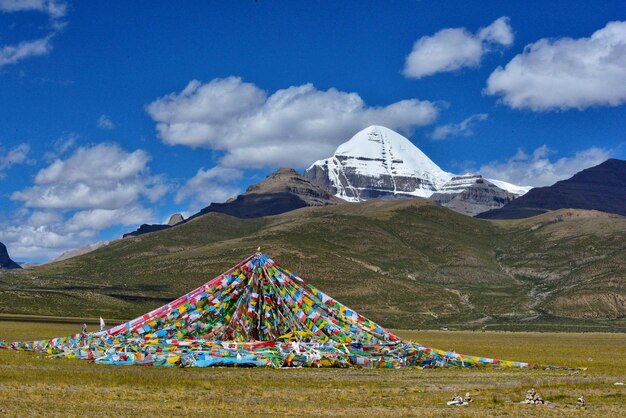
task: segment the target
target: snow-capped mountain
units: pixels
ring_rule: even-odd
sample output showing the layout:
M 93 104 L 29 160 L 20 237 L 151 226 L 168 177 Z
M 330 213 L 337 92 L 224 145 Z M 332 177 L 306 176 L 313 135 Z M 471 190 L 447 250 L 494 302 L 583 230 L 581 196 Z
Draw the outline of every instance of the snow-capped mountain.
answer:
M 518 186 L 499 180 L 485 179 L 481 176 L 468 173 L 457 177 L 443 170 L 405 137 L 385 127 L 373 125 L 357 133 L 348 141 L 339 146 L 332 157 L 314 162 L 305 172 L 304 176 L 339 198 L 350 201 L 367 200 L 373 198 L 431 197 L 436 192 L 438 196 L 437 201 L 446 205 L 454 199 L 463 203 L 450 208 L 460 207 L 460 212 L 474 215 L 481 211 L 501 207 L 509 201 L 528 192 L 532 187 Z
M 332 157 L 314 162 L 305 172 L 305 176 L 343 200 L 356 201 L 381 197 L 385 198 L 404 197 L 429 197 L 454 176 L 444 171 L 431 160 L 418 148 L 403 136 L 385 127 L 373 125 L 357 133 L 348 141 L 340 145 Z

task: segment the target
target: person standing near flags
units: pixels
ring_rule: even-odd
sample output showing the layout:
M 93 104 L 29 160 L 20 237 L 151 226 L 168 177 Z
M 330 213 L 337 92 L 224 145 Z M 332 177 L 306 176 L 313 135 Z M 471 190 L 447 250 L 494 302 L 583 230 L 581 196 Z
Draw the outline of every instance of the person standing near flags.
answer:
M 81 344 L 83 347 L 86 343 L 87 337 L 87 326 L 86 322 L 84 322 L 82 327 L 81 338 Z
M 100 331 L 103 331 L 105 328 L 105 322 L 103 318 L 101 316 L 100 319 Z

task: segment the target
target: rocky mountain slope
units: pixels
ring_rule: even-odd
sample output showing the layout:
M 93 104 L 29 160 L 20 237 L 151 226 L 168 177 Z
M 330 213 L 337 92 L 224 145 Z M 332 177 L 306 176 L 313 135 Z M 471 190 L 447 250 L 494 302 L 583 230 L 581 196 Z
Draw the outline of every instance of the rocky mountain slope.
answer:
M 487 219 L 515 219 L 531 217 L 549 211 L 564 208 L 592 209 L 626 216 L 626 160 L 610 159 L 601 164 L 581 171 L 569 179 L 558 182 L 551 186 L 534 188 L 524 195 L 501 208 L 480 214 L 479 217 Z
M 8 252 L 7 248 L 4 244 L 0 242 L 0 269 L 21 269 L 20 265 L 19 265 L 10 258 Z
M 254 252 L 259 245 L 276 260 L 308 280 L 317 287 L 383 325 L 398 328 L 453 326 L 470 328 L 493 327 L 508 329 L 565 329 L 626 330 L 626 217 L 591 211 L 562 210 L 527 219 L 511 221 L 487 221 L 458 214 L 424 199 L 416 198 L 386 201 L 376 199 L 360 203 L 302 208 L 276 216 L 242 219 L 219 213 L 210 213 L 164 231 L 117 241 L 88 254 L 26 270 L 4 272 L 0 279 L 0 312 L 54 315 L 128 317 L 145 312 L 203 283 Z
M 172 215 L 168 224 L 143 224 L 135 231 L 123 235 L 123 237 L 138 236 L 149 233 L 161 231 L 183 223 L 205 214 L 214 212 L 223 213 L 240 218 L 252 218 L 275 215 L 309 206 L 321 206 L 334 205 L 343 202 L 296 172 L 293 168 L 281 168 L 268 176 L 261 182 L 249 186 L 246 192 L 223 203 L 213 203 L 191 216 L 186 220 L 179 214 Z
M 309 206 L 325 206 L 339 204 L 340 200 L 299 174 L 292 168 L 281 168 L 262 181 L 249 187 L 246 192 L 224 203 L 213 203 L 194 215 L 190 219 L 212 212 L 223 213 L 240 218 L 251 218 L 281 214 L 292 210 Z
M 486 211 L 502 207 L 519 196 L 506 191 L 478 175 L 469 175 L 455 176 L 448 182 L 437 192 L 431 195 L 429 199 L 441 205 L 460 213 L 473 216 Z
M 88 253 L 109 244 L 110 241 L 96 241 L 98 242 L 91 243 L 86 245 L 63 253 L 51 261 L 54 262 L 65 260 L 71 258 Z

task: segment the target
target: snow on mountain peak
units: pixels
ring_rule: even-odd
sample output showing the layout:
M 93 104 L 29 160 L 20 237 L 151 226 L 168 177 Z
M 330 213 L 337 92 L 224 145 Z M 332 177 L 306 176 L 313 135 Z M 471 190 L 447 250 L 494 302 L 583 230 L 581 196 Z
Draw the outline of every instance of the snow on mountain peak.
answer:
M 409 140 L 400 134 L 384 126 L 372 125 L 358 132 L 346 142 L 338 146 L 333 156 L 313 163 L 305 172 L 305 176 L 321 187 L 340 198 L 350 201 L 368 200 L 372 198 L 429 197 L 435 192 L 446 193 L 459 193 L 482 179 L 481 175 L 468 173 L 456 177 L 452 174 L 444 171 Z M 484 179 L 509 192 L 519 196 L 525 193 L 531 188 L 511 184 L 496 180 Z
M 431 160 L 418 148 L 406 138 L 393 130 L 382 126 L 372 125 L 360 131 L 349 140 L 338 147 L 334 155 L 335 157 L 342 156 L 361 158 L 365 161 L 371 160 L 376 164 L 361 164 L 359 169 L 364 170 L 363 174 L 386 174 L 391 170 L 395 170 L 394 175 L 418 175 L 431 172 L 434 176 L 447 178 L 451 176 L 446 173 Z
M 428 197 L 451 178 L 452 174 L 445 172 L 405 137 L 390 129 L 382 126 L 372 125 L 358 132 L 349 140 L 339 146 L 332 157 L 315 162 L 307 171 L 309 177 L 319 179 L 326 175 L 337 196 L 347 200 L 361 200 L 376 197 L 392 197 L 398 195 Z M 325 174 L 319 173 L 320 169 Z

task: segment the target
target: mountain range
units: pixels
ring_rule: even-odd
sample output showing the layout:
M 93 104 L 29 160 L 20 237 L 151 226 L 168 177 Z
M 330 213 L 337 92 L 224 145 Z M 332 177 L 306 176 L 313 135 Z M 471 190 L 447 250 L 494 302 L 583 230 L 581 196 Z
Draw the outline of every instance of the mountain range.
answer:
M 278 170 L 259 183 L 249 187 L 246 192 L 223 203 L 212 203 L 194 215 L 190 219 L 212 212 L 219 212 L 242 218 L 251 218 L 274 215 L 309 206 L 335 205 L 344 202 L 364 201 L 375 198 L 394 199 L 426 197 L 443 206 L 460 213 L 486 218 L 499 219 L 527 217 L 561 208 L 595 209 L 620 214 L 624 213 L 624 161 L 610 160 L 596 168 L 586 170 L 569 179 L 549 187 L 532 188 L 527 186 L 519 186 L 499 180 L 483 178 L 480 174 L 467 174 L 456 176 L 441 169 L 405 137 L 385 127 L 373 125 L 355 134 L 350 140 L 339 146 L 333 156 L 315 162 L 301 175 L 292 169 L 284 168 Z M 166 224 L 143 225 L 124 236 L 136 236 L 165 229 L 186 222 L 180 216 Z
M 569 179 L 558 182 L 551 186 L 534 188 L 523 196 L 510 202 L 506 206 L 483 213 L 477 216 L 487 219 L 516 219 L 534 216 L 553 210 L 564 208 L 593 209 L 626 216 L 626 160 L 610 159 L 600 164 L 581 171 Z
M 252 218 L 275 215 L 303 207 L 334 205 L 347 201 L 354 202 L 376 198 L 391 199 L 434 196 L 433 200 L 453 210 L 472 216 L 491 209 L 498 208 L 528 191 L 529 187 L 517 186 L 503 181 L 482 179 L 479 175 L 456 176 L 443 170 L 405 137 L 394 131 L 382 126 L 373 125 L 360 131 L 347 141 L 339 146 L 333 156 L 316 162 L 301 175 L 291 168 L 282 168 L 271 174 L 259 183 L 250 186 L 245 193 L 221 203 L 213 203 L 188 218 L 193 219 L 208 213 L 217 212 L 241 218 Z M 163 230 L 186 221 L 182 219 L 168 224 L 143 224 L 135 231 L 127 233 L 123 237 L 134 236 Z

